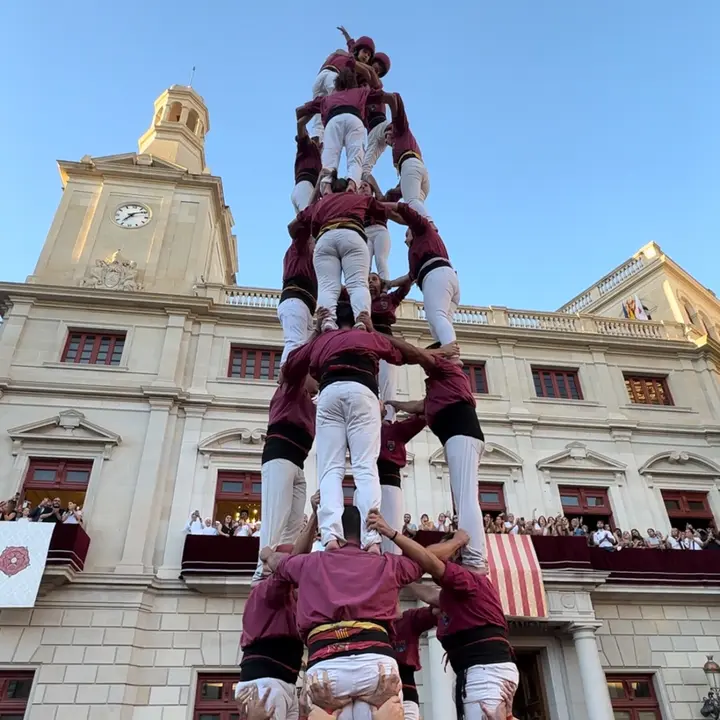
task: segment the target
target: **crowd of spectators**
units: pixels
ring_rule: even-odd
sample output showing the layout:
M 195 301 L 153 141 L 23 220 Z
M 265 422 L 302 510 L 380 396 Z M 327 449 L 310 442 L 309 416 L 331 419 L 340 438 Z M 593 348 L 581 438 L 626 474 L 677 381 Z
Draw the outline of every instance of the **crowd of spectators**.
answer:
M 245 537 L 260 537 L 261 520 L 251 520 L 246 510 L 242 510 L 236 518 L 229 514 L 224 517 L 223 521 L 217 520 L 214 523 L 210 517 L 202 519 L 199 511 L 195 510 L 191 515 L 184 530 L 187 534 L 198 535 L 216 535 L 228 537 L 234 536 Z
M 51 499 L 46 496 L 34 509 L 30 501 L 21 499 L 19 493 L 11 499 L 4 501 L 0 501 L 0 521 L 33 522 L 42 522 L 72 524 L 83 524 L 83 514 L 82 507 L 72 501 L 68 501 L 67 508 L 63 508 L 60 498 Z
M 522 517 L 517 518 L 511 513 L 499 513 L 493 517 L 490 513 L 484 515 L 485 534 L 510 534 L 552 536 L 559 537 L 567 536 L 586 537 L 589 545 L 611 551 L 618 551 L 628 548 L 666 550 L 698 550 L 709 549 L 720 550 L 720 533 L 712 522 L 706 529 L 697 529 L 688 523 L 683 531 L 673 527 L 668 534 L 649 527 L 644 535 L 637 529 L 623 531 L 619 528 L 611 528 L 602 520 L 596 520 L 594 529 L 584 522 L 584 517 L 542 516 L 528 520 Z M 440 514 L 434 523 L 426 513 L 421 516 L 419 525 L 413 522 L 410 513 L 404 516 L 403 534 L 411 537 L 419 531 L 449 532 L 457 528 L 457 517 L 448 512 Z

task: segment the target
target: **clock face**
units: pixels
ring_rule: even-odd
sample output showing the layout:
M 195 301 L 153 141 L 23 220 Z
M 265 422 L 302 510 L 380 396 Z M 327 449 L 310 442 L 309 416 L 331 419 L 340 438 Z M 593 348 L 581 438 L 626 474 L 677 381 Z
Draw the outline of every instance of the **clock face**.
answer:
M 138 228 L 147 224 L 150 220 L 151 215 L 149 209 L 142 205 L 136 204 L 124 204 L 117 208 L 114 215 L 114 220 L 117 225 L 124 228 Z

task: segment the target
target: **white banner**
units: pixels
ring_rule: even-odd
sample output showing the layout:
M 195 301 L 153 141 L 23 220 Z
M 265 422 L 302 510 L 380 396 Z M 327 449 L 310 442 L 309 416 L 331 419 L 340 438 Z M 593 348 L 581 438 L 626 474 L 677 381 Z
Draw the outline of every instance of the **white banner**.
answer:
M 34 607 L 42 576 L 45 568 L 50 543 L 55 523 L 19 522 L 12 522 L 0 522 L 0 608 L 27 608 Z

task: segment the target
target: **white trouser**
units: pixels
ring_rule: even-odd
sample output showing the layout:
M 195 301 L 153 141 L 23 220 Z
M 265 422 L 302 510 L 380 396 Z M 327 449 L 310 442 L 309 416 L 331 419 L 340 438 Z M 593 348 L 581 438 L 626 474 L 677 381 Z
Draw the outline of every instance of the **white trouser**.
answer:
M 270 691 L 265 707 L 275 707 L 274 720 L 299 720 L 299 705 L 296 687 L 290 684 L 274 678 L 263 678 L 254 681 L 238 682 L 235 691 L 236 696 L 247 687 L 256 686 L 258 690 L 258 694 L 261 699 L 269 687 Z
M 344 539 L 342 520 L 344 505 L 342 483 L 346 469 L 346 452 L 349 448 L 352 471 L 356 487 L 356 504 L 361 514 L 361 541 L 363 549 L 382 540 L 376 530 L 368 531 L 365 524 L 369 511 L 380 506 L 381 496 L 377 464 L 380 447 L 381 422 L 379 401 L 372 391 L 360 383 L 349 381 L 343 381 L 330 384 L 321 391 L 318 398 L 316 420 L 316 446 L 320 496 L 318 520 L 323 545 L 334 539 Z
M 322 683 L 326 672 L 332 693 L 336 697 L 348 696 L 355 697 L 372 692 L 377 688 L 379 677 L 379 664 L 383 666 L 385 673 L 399 675 L 398 667 L 396 661 L 392 658 L 377 654 L 361 654 L 329 659 L 318 663 L 307 671 L 307 679 L 310 683 L 316 676 Z M 337 717 L 340 720 L 372 720 L 372 710 L 370 705 L 361 701 L 356 701 L 344 707 Z
M 331 118 L 325 129 L 321 160 L 322 158 L 323 175 L 332 170 L 338 170 L 342 149 L 345 148 L 347 165 L 347 177 L 354 181 L 356 188 L 360 187 L 362 176 L 362 165 L 364 157 L 367 132 L 363 123 L 357 116 L 350 113 L 342 113 Z
M 384 225 L 372 225 L 366 228 L 367 241 L 371 263 L 374 256 L 377 273 L 383 280 L 390 280 L 389 265 L 389 257 L 391 246 L 391 239 L 389 231 Z
M 298 298 L 287 298 L 278 305 L 277 314 L 283 330 L 284 347 L 281 357 L 281 366 L 284 364 L 290 352 L 306 343 L 312 334 L 314 329 L 313 317 L 307 305 Z
M 296 213 L 297 214 L 307 208 L 310 203 L 315 187 L 309 180 L 302 180 L 295 184 L 291 196 L 291 201 Z
M 505 681 L 512 683 L 517 687 L 519 680 L 519 672 L 514 662 L 471 666 L 467 671 L 466 680 L 466 695 L 464 703 L 465 720 L 485 720 L 486 716 L 481 707 L 481 703 L 485 705 L 488 710 L 494 710 L 502 703 L 501 689 Z
M 324 69 L 317 75 L 313 84 L 312 93 L 313 99 L 320 97 L 324 97 L 334 92 L 335 88 L 335 83 L 338 73 L 331 70 Z M 311 125 L 312 129 L 310 133 L 311 137 L 319 137 L 320 141 L 323 141 L 324 128 L 322 122 L 320 113 L 313 117 Z
M 403 527 L 404 508 L 403 493 L 402 488 L 385 485 L 381 485 L 381 501 L 380 510 L 383 517 L 394 530 L 401 532 Z M 387 538 L 382 538 L 382 553 L 402 554 L 401 549 L 392 541 Z
M 422 216 L 431 218 L 425 207 L 424 203 L 430 191 L 429 174 L 424 163 L 421 159 L 414 157 L 410 157 L 401 164 L 400 183 L 403 201 Z
M 482 515 L 478 494 L 478 467 L 485 444 L 479 439 L 462 435 L 455 435 L 448 439 L 444 447 L 450 480 L 451 490 L 458 517 L 458 525 L 469 534 L 470 540 L 462 550 L 462 564 L 474 567 L 484 567 L 486 562 L 486 541 Z
M 460 289 L 457 274 L 451 267 L 443 266 L 431 270 L 424 278 L 422 284 L 423 301 L 426 318 L 430 328 L 431 335 L 435 341 L 443 345 L 455 341 L 456 337 L 453 325 L 454 315 L 460 300 Z
M 323 233 L 316 243 L 313 260 L 318 283 L 318 306 L 328 310 L 333 321 L 336 317 L 336 308 L 344 276 L 345 284 L 356 320 L 361 311 L 370 312 L 371 300 L 368 283 L 369 267 L 369 254 L 367 244 L 357 232 L 342 227 Z
M 385 120 L 372 128 L 368 134 L 366 151 L 362 169 L 364 177 L 372 173 L 374 167 L 387 146 L 385 140 L 385 131 L 390 122 L 389 120 Z
M 404 720 L 420 720 L 419 708 L 418 704 L 413 701 L 403 701 Z
M 391 364 L 381 359 L 379 363 L 378 382 L 380 399 L 385 402 L 396 398 L 399 367 Z M 392 421 L 395 416 L 395 410 L 387 404 L 385 420 Z
M 277 458 L 263 463 L 261 469 L 261 478 L 262 482 L 261 493 L 262 521 L 260 532 L 260 548 L 269 547 L 275 548 L 279 545 L 294 543 L 303 527 L 306 496 L 306 482 L 303 470 L 289 460 Z M 260 560 L 254 577 L 259 578 L 262 574 L 262 564 Z

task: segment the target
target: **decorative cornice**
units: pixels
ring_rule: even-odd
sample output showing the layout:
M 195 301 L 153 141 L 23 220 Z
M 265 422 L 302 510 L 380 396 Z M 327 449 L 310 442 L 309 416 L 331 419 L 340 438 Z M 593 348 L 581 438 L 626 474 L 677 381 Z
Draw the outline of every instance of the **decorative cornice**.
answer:
M 13 441 L 12 454 L 16 455 L 23 449 L 26 444 L 75 444 L 102 448 L 104 458 L 109 459 L 115 446 L 121 443 L 121 436 L 88 421 L 83 413 L 73 409 L 69 409 L 61 412 L 56 416 L 33 423 L 18 427 L 9 429 L 8 434 Z

